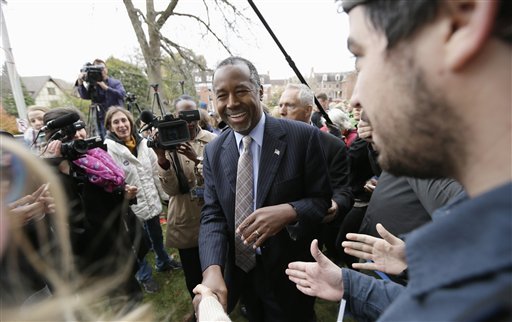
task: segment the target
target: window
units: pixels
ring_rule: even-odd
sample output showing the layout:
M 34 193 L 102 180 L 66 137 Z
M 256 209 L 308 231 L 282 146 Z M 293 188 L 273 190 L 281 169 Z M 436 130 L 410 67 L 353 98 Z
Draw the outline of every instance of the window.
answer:
M 212 80 L 212 75 L 207 75 L 206 79 L 207 79 L 208 82 L 211 82 Z
M 322 77 L 322 81 L 327 81 L 327 74 L 324 74 Z
M 55 88 L 51 87 L 49 87 L 48 89 L 47 87 L 48 93 L 48 95 L 56 95 L 56 93 Z
M 335 77 L 335 81 L 340 81 L 340 74 L 336 74 Z
M 199 76 L 195 76 L 195 82 L 199 83 L 200 81 L 201 83 L 201 77 Z

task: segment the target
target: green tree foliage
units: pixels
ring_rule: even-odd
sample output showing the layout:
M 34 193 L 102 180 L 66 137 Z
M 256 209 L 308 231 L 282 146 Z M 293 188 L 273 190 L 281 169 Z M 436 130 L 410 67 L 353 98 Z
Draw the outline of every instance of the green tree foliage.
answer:
M 278 89 L 273 91 L 271 96 L 267 101 L 267 106 L 270 108 L 268 109 L 273 109 L 274 107 L 278 105 L 280 97 L 284 91 L 284 87 L 280 88 L 276 88 Z
M 109 57 L 106 62 L 108 69 L 109 76 L 120 80 L 122 83 L 127 93 L 130 93 L 135 95 L 137 103 L 141 109 L 148 108 L 151 102 L 151 98 L 148 94 L 150 93 L 149 83 L 145 69 L 137 64 L 129 63 L 113 57 Z
M 1 104 L 6 113 L 14 116 L 18 118 L 18 113 L 15 102 L 13 94 L 11 88 L 7 72 L 5 65 L 2 68 L 2 73 L 0 82 L 0 86 Z M 26 106 L 35 104 L 35 102 L 26 89 L 22 83 L 22 89 L 25 102 Z

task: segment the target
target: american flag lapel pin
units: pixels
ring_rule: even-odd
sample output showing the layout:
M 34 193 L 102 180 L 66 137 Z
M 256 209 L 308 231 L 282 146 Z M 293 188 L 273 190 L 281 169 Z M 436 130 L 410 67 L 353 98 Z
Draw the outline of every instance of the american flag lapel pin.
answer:
M 275 149 L 274 153 L 279 156 L 280 155 L 280 151 L 277 149 Z

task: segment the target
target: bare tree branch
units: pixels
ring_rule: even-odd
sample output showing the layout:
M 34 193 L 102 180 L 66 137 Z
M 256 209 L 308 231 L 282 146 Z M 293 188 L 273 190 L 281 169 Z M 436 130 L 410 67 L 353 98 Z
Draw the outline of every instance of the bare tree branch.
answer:
M 164 25 L 173 17 L 182 17 L 190 21 L 195 21 L 198 25 L 198 35 L 214 39 L 232 56 L 227 40 L 223 39 L 222 32 L 228 32 L 241 38 L 238 28 L 240 21 L 250 23 L 249 19 L 233 4 L 233 0 L 201 0 L 203 11 L 200 7 L 198 12 L 180 13 L 175 11 L 180 0 L 170 0 L 163 11 L 155 11 L 154 0 L 145 0 L 145 13 L 133 5 L 133 0 L 123 0 L 136 35 L 147 69 L 148 78 L 151 83 L 162 83 L 162 64 L 170 64 L 175 72 L 177 71 L 187 78 L 197 69 L 205 71 L 206 63 L 203 56 L 196 56 L 194 51 L 181 45 L 174 39 L 172 40 L 163 36 Z M 222 18 L 223 25 L 214 26 L 213 22 L 220 20 L 211 18 L 215 14 Z
M 149 52 L 149 46 L 141 24 L 139 18 L 139 16 L 143 18 L 146 23 L 147 23 L 143 13 L 138 9 L 135 8 L 131 0 L 123 0 L 129 17 L 132 25 L 134 29 L 137 39 L 144 57 L 146 60 L 150 57 L 146 57 Z
M 164 44 L 163 43 L 162 48 L 169 56 L 174 62 L 178 62 L 175 55 L 174 54 L 170 48 Z M 178 63 L 174 66 L 177 67 L 181 75 L 186 76 L 186 72 L 185 71 L 181 66 L 182 65 Z
M 195 20 L 205 27 L 208 31 L 224 48 L 231 56 L 231 52 L 230 50 L 211 28 L 211 27 L 200 18 L 194 15 L 186 14 L 175 12 L 174 15 L 179 16 L 181 16 L 191 18 Z
M 178 4 L 178 0 L 172 0 L 167 7 L 161 14 L 157 21 L 156 20 L 156 24 L 155 28 L 157 28 L 157 30 L 160 30 L 170 16 L 174 14 L 174 10 L 177 4 Z
M 162 37 L 162 41 L 164 42 L 166 46 L 162 46 L 163 49 L 168 53 L 172 53 L 172 49 L 168 47 L 170 47 L 174 48 L 180 56 L 181 57 L 187 62 L 191 63 L 202 70 L 205 70 L 205 66 L 200 62 L 198 62 L 195 58 L 193 51 L 178 44 L 165 37 Z
M 210 25 L 210 18 L 209 7 L 206 1 L 207 0 L 203 0 L 203 4 L 205 8 L 207 19 L 207 24 Z

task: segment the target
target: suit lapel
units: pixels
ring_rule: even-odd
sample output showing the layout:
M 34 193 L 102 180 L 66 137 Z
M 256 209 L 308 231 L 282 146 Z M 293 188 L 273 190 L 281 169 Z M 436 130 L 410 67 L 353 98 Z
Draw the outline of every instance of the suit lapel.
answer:
M 286 142 L 281 139 L 286 134 L 277 120 L 269 116 L 266 117 L 265 128 L 259 166 L 258 188 L 256 204 L 256 208 L 260 208 L 265 200 L 276 175 L 281 161 L 286 151 Z
M 228 179 L 228 181 L 233 193 L 236 193 L 236 185 L 237 167 L 239 155 L 239 152 L 236 144 L 236 140 L 234 135 L 232 131 L 228 135 L 222 146 L 223 151 L 222 152 L 225 157 L 221 159 L 227 163 L 222 165 L 225 174 Z

